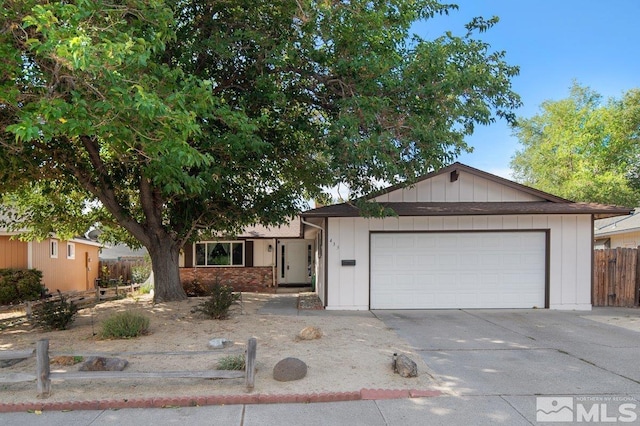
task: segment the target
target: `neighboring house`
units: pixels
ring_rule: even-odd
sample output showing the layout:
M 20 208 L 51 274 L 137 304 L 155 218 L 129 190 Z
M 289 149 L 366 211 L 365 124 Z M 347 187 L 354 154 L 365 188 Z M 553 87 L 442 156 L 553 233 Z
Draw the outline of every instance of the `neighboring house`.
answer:
M 232 238 L 213 239 L 208 241 L 201 241 L 184 247 L 180 257 L 180 275 L 183 283 L 195 280 L 208 284 L 218 282 L 222 284 L 231 284 L 236 291 L 267 292 L 275 292 L 278 287 L 306 287 L 314 285 L 312 273 L 316 268 L 314 258 L 315 240 L 303 238 L 300 218 L 296 217 L 287 224 L 279 227 L 266 227 L 258 225 L 246 228 L 243 233 Z
M 137 249 L 133 249 L 125 244 L 121 243 L 120 244 L 110 245 L 103 245 L 100 251 L 99 258 L 103 261 L 120 261 L 124 260 L 129 261 L 143 261 L 148 252 L 144 247 Z
M 378 309 L 535 308 L 589 310 L 592 305 L 593 219 L 629 214 L 630 209 L 596 204 L 575 203 L 461 164 L 456 163 L 419 179 L 411 186 L 397 185 L 377 194 L 373 199 L 394 210 L 398 216 L 376 219 L 362 218 L 357 208 L 346 203 L 323 207 L 303 212 L 301 237 L 311 245 L 313 253 L 311 262 L 319 296 L 327 309 L 359 310 Z M 276 256 L 276 269 L 284 267 Z
M 621 247 L 624 248 L 636 248 L 640 246 L 640 208 L 638 208 L 630 215 L 620 216 L 597 220 L 594 223 L 594 236 L 595 240 L 594 245 L 594 249 L 615 248 Z
M 17 239 L 18 232 L 6 232 L 0 228 L 0 268 L 37 269 L 43 273 L 42 284 L 52 293 L 58 290 L 63 292 L 76 290 L 81 291 L 93 289 L 95 280 L 98 276 L 99 269 L 98 255 L 100 244 L 84 238 L 76 238 L 66 241 L 54 237 L 41 241 L 21 241 Z

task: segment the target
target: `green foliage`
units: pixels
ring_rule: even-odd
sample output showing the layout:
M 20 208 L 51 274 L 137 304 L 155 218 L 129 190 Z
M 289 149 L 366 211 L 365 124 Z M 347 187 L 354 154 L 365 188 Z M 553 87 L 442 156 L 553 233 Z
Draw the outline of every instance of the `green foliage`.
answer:
M 511 164 L 516 178 L 519 182 L 570 200 L 622 205 L 631 207 L 640 205 L 640 173 L 640 146 L 637 142 L 640 132 L 640 90 L 634 89 L 627 92 L 621 100 L 611 99 L 604 104 L 600 95 L 588 88 L 574 83 L 568 98 L 557 101 L 547 101 L 542 104 L 540 113 L 528 119 L 520 119 L 514 133 L 523 147 L 513 158 Z
M 509 82 L 519 69 L 504 62 L 505 55 L 473 37 L 495 25 L 497 18 L 472 20 L 462 37 L 448 33 L 430 40 L 411 36 L 413 23 L 456 8 L 430 0 L 406 0 L 332 2 L 259 0 L 241 3 L 206 0 L 129 0 L 107 8 L 102 1 L 52 2 L 41 0 L 10 0 L 3 2 L 0 53 L 0 183 L 2 201 L 22 219 L 12 226 L 29 228 L 33 236 L 78 234 L 99 221 L 107 239 L 135 240 L 149 249 L 155 270 L 155 301 L 186 297 L 179 284 L 178 253 L 185 243 L 200 239 L 200 229 L 215 233 L 232 233 L 249 224 L 279 225 L 305 207 L 304 200 L 319 196 L 325 187 L 344 182 L 352 198 L 375 189 L 375 183 L 407 180 L 451 162 L 460 153 L 470 149 L 463 140 L 479 124 L 486 125 L 498 118 L 513 119 L 512 110 L 521 104 Z
M 137 337 L 148 333 L 148 330 L 150 322 L 149 318 L 141 314 L 130 311 L 123 311 L 115 314 L 106 319 L 102 324 L 101 337 L 107 339 L 124 339 Z
M 146 281 L 150 275 L 151 271 L 151 267 L 150 263 L 146 262 L 144 264 L 140 264 L 132 266 L 131 270 L 132 282 L 137 283 L 142 283 Z
M 13 304 L 22 302 L 36 300 L 42 297 L 46 291 L 41 282 L 42 276 L 42 272 L 34 269 L 0 269 L 0 305 Z
M 217 369 L 222 370 L 244 370 L 246 367 L 245 354 L 239 354 L 237 355 L 230 355 L 222 357 L 218 362 Z
M 34 308 L 32 313 L 34 323 L 48 330 L 64 330 L 74 322 L 79 308 L 72 302 L 68 301 L 66 297 L 58 290 L 58 299 L 54 298 L 45 300 L 40 304 Z
M 228 286 L 215 283 L 212 288 L 209 298 L 205 300 L 192 309 L 192 313 L 200 313 L 210 319 L 227 319 L 230 307 L 239 300 L 241 294 L 234 294 L 232 288 Z
M 139 292 L 142 294 L 149 294 L 154 287 L 153 283 L 146 283 L 139 288 Z

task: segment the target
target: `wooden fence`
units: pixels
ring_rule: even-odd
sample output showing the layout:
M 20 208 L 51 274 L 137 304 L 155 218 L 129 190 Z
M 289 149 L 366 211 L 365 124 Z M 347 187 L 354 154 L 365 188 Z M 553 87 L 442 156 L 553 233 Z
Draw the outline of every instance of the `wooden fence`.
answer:
M 80 309 L 92 306 L 103 301 L 116 299 L 124 297 L 128 294 L 133 294 L 139 291 L 141 284 L 129 284 L 110 287 L 98 287 L 94 290 L 63 292 L 62 294 L 68 302 L 72 302 Z M 32 311 L 46 300 L 59 300 L 59 294 L 52 294 L 50 298 L 30 301 L 15 305 L 10 305 L 0 306 L 0 313 L 7 312 L 15 312 L 17 315 L 12 315 L 5 319 L 0 319 L 0 330 L 10 326 L 22 323 L 31 319 Z
M 100 275 L 100 279 L 102 282 L 102 286 L 107 286 L 108 281 L 124 283 L 128 283 L 132 281 L 132 268 L 138 266 L 143 266 L 149 264 L 146 261 L 137 259 L 123 259 L 119 260 L 100 260 L 99 265 Z
M 639 249 L 625 248 L 594 250 L 594 270 L 593 306 L 609 306 L 628 307 L 639 306 L 640 286 L 640 274 Z
M 253 390 L 255 382 L 256 362 L 256 350 L 257 346 L 256 339 L 252 337 L 248 341 L 245 359 L 245 371 L 229 370 L 211 370 L 159 371 L 140 372 L 136 371 L 88 371 L 66 372 L 50 372 L 49 339 L 42 339 L 38 341 L 35 350 L 17 351 L 0 351 L 0 359 L 22 359 L 29 358 L 36 353 L 36 370 L 35 375 L 26 373 L 18 373 L 0 374 L 0 383 L 15 383 L 36 381 L 38 397 L 45 398 L 50 395 L 52 380 L 92 380 L 113 379 L 117 380 L 130 379 L 161 379 L 164 387 L 167 378 L 225 379 L 244 378 L 246 387 L 249 392 Z

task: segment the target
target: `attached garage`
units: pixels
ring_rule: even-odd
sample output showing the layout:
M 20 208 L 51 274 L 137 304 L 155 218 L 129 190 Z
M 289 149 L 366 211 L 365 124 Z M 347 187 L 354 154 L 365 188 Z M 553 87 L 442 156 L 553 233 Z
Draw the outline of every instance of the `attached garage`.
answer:
M 368 197 L 394 214 L 381 218 L 364 218 L 356 205 L 345 203 L 322 207 L 301 214 L 305 238 L 317 240 L 313 275 L 318 293 L 326 308 L 338 310 L 405 309 L 536 308 L 588 310 L 592 305 L 593 221 L 600 218 L 629 214 L 631 209 L 613 206 L 573 202 L 455 162 L 450 166 L 420 178 L 411 185 L 397 185 Z
M 435 309 L 468 308 L 520 308 L 545 307 L 547 261 L 546 246 L 547 235 L 545 231 L 523 232 L 430 232 L 396 233 L 380 232 L 371 234 L 371 268 L 370 309 Z

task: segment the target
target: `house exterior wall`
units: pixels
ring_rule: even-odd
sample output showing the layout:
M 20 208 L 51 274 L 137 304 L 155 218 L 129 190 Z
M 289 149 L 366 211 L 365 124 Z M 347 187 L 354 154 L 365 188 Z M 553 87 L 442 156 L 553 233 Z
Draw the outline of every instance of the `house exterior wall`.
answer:
M 26 242 L 15 239 L 12 240 L 10 236 L 0 236 L 0 268 L 28 268 L 28 243 Z
M 369 258 L 370 249 L 369 244 L 371 231 L 464 231 L 487 230 L 515 231 L 520 230 L 549 230 L 549 309 L 583 310 L 591 308 L 591 288 L 592 224 L 590 215 L 515 215 L 513 216 L 461 216 L 439 217 L 390 217 L 382 219 L 352 218 L 328 218 L 327 223 L 327 273 L 328 297 L 325 303 L 327 309 L 359 310 L 369 310 L 369 275 L 370 271 Z M 342 266 L 342 260 L 356 260 L 356 266 Z
M 99 247 L 75 241 L 71 241 L 75 246 L 75 254 L 74 259 L 67 259 L 67 241 L 58 240 L 58 257 L 53 259 L 50 255 L 50 240 L 45 240 L 41 242 L 32 242 L 32 267 L 43 272 L 42 284 L 51 292 L 59 291 L 83 291 L 92 289 L 99 272 Z
M 325 250 L 322 232 L 317 228 L 311 227 L 305 227 L 304 238 L 306 240 L 313 240 L 313 257 L 312 286 L 323 303 L 326 304 L 325 295 L 325 256 L 324 254 Z
M 273 266 L 275 261 L 276 248 L 276 244 L 275 239 L 259 239 L 257 240 L 253 240 L 254 247 L 253 248 L 254 261 L 253 265 L 257 267 L 269 266 Z M 272 248 L 271 252 L 267 251 L 270 244 Z
M 273 281 L 273 268 L 269 266 L 263 266 L 259 267 L 218 267 L 180 268 L 180 278 L 182 283 L 190 282 L 196 279 L 205 285 L 211 285 L 218 282 L 224 285 L 230 285 L 235 291 L 248 292 L 275 293 L 276 287 L 272 287 Z
M 544 201 L 540 198 L 515 189 L 509 186 L 498 183 L 479 176 L 461 171 L 456 182 L 451 182 L 449 173 L 440 174 L 419 182 L 415 186 L 398 189 L 375 198 L 379 202 L 503 202 Z
M 625 248 L 637 248 L 640 244 L 640 231 L 633 231 L 619 234 L 615 234 L 610 236 L 610 248 L 616 248 L 620 247 Z

